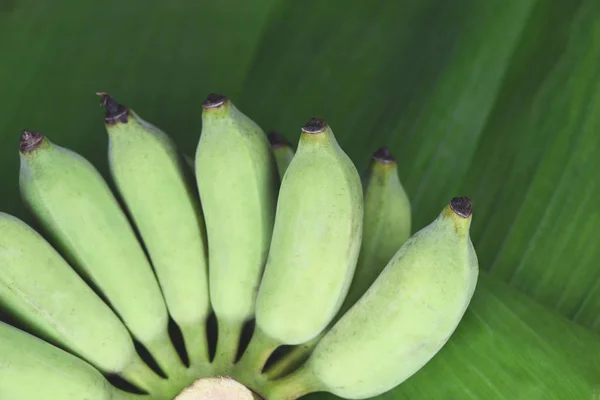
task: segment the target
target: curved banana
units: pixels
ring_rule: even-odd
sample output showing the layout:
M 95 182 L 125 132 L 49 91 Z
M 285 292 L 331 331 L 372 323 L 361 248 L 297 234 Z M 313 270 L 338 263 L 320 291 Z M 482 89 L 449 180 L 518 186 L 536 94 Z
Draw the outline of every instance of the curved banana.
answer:
M 200 365 L 209 363 L 208 346 L 206 336 L 206 321 L 211 310 L 208 290 L 206 237 L 203 217 L 195 186 L 191 186 L 183 168 L 188 168 L 171 139 L 163 132 L 142 119 L 133 111 L 118 103 L 106 93 L 102 93 L 102 104 L 106 106 L 105 124 L 109 137 L 109 160 L 110 170 L 117 187 L 139 231 L 157 275 L 170 314 L 181 330 L 191 363 Z
M 84 399 L 89 400 L 151 400 L 150 396 L 130 394 L 114 387 L 93 367 L 80 359 L 31 335 L 0 321 L 0 395 L 3 400 L 26 400 L 39 399 L 42 395 L 44 400 Z
M 454 332 L 469 304 L 478 279 L 478 260 L 469 236 L 471 218 L 471 202 L 467 197 L 453 199 L 433 222 L 415 234 L 401 247 L 365 294 L 336 324 L 318 344 L 308 361 L 296 371 L 276 383 L 266 394 L 270 400 L 284 399 L 315 391 L 327 391 L 346 399 L 361 399 L 379 395 L 398 385 L 423 367 L 442 347 Z
M 170 340 L 167 329 L 168 315 L 161 291 L 150 264 L 127 219 L 105 181 L 93 165 L 78 154 L 54 144 L 40 133 L 24 131 L 20 143 L 21 162 L 20 175 L 20 188 L 23 199 L 59 248 L 75 268 L 101 292 L 124 322 L 134 337 L 145 346 L 166 374 L 184 367 Z
M 271 145 L 272 151 L 275 159 L 280 180 L 282 180 L 286 170 L 294 156 L 294 149 L 292 145 L 284 136 L 279 133 L 275 131 L 270 131 L 267 136 Z
M 364 186 L 364 219 L 363 236 L 360 253 L 352 283 L 342 306 L 335 319 L 330 323 L 330 327 L 349 310 L 368 289 L 395 253 L 410 236 L 411 224 L 411 209 L 409 200 L 399 178 L 396 161 L 387 147 L 382 147 L 373 154 L 371 163 L 368 169 Z M 288 373 L 306 359 L 323 336 L 327 333 L 328 328 L 314 339 L 293 349 L 269 369 L 265 372 L 268 378 L 275 379 Z
M 152 383 L 161 379 L 146 366 L 138 355 L 128 331 L 122 323 L 112 311 L 85 283 L 55 250 L 36 231 L 20 220 L 7 214 L 0 213 L 0 307 L 12 317 L 43 338 L 74 353 L 104 372 L 118 374 L 147 390 Z
M 260 127 L 237 109 L 231 101 L 224 96 L 211 94 L 203 104 L 202 120 L 203 124 L 195 159 L 196 177 L 206 223 L 209 252 L 209 285 L 211 302 L 218 321 L 218 341 L 214 363 L 217 368 L 228 369 L 236 359 L 243 324 L 253 317 L 256 294 L 266 260 L 271 239 L 278 185 L 277 170 L 267 137 Z
M 279 195 L 271 248 L 257 299 L 255 332 L 240 363 L 247 370 L 251 368 L 261 370 L 273 350 L 281 344 L 294 345 L 306 342 L 317 336 L 327 326 L 337 313 L 347 293 L 355 268 L 361 241 L 363 220 L 363 197 L 359 175 L 351 161 L 338 144 L 331 129 L 323 120 L 313 119 L 303 127 L 297 151 L 284 176 Z

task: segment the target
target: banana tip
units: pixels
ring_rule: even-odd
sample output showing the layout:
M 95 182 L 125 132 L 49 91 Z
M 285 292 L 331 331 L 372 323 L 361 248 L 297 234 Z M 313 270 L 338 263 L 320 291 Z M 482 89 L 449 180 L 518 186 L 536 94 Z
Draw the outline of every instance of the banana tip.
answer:
M 321 133 L 325 131 L 327 127 L 327 122 L 323 119 L 316 118 L 312 118 L 310 121 L 305 124 L 302 128 L 302 132 L 309 134 L 316 134 Z
M 451 200 L 450 204 L 450 208 L 458 215 L 462 217 L 467 218 L 472 215 L 472 204 L 471 200 L 467 197 L 456 197 Z
M 30 131 L 24 130 L 21 135 L 19 143 L 19 150 L 24 153 L 30 152 L 36 149 L 42 142 L 45 136 L 41 133 L 36 131 Z
M 221 107 L 227 101 L 227 97 L 224 95 L 214 93 L 210 93 L 202 105 L 203 109 L 208 109 Z
M 128 119 L 128 108 L 120 104 L 111 96 L 105 92 L 98 92 L 95 94 L 101 97 L 100 105 L 105 107 L 105 123 L 110 125 L 114 124 L 118 122 L 127 123 Z
M 283 135 L 276 131 L 272 130 L 267 135 L 269 141 L 272 147 L 274 148 L 291 147 L 291 144 Z
M 394 163 L 395 159 L 388 148 L 384 146 L 378 149 L 373 155 L 373 159 L 378 162 L 385 163 Z

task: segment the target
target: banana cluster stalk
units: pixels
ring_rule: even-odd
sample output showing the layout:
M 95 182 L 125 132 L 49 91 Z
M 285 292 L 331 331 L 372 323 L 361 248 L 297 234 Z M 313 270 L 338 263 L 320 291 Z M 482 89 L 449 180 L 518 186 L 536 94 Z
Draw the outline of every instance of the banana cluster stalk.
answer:
M 381 394 L 404 382 L 426 364 L 450 338 L 468 307 L 478 278 L 478 261 L 469 235 L 472 213 L 469 198 L 455 197 L 430 224 L 411 236 L 411 204 L 399 178 L 396 160 L 385 146 L 374 153 L 364 181 L 324 120 L 313 118 L 301 130 L 297 149 L 277 131 L 265 132 L 223 95 L 212 94 L 203 102 L 200 135 L 194 158 L 183 155 L 169 136 L 105 93 L 99 94 L 105 107 L 104 124 L 109 137 L 108 164 L 123 208 L 99 172 L 83 156 L 53 143 L 41 132 L 23 131 L 19 145 L 21 163 L 19 179 L 22 198 L 43 229 L 46 238 L 18 218 L 0 212 L 0 311 L 15 327 L 0 322 L 0 399 L 32 400 L 42 393 L 47 400 L 139 400 L 212 399 L 293 400 L 311 392 L 326 391 L 346 399 L 363 399 Z M 171 338 L 173 321 L 184 339 L 180 353 Z M 216 341 L 207 327 L 213 312 L 217 323 Z M 281 347 L 293 349 L 277 360 L 273 353 Z M 245 328 L 254 323 L 254 329 L 245 349 Z

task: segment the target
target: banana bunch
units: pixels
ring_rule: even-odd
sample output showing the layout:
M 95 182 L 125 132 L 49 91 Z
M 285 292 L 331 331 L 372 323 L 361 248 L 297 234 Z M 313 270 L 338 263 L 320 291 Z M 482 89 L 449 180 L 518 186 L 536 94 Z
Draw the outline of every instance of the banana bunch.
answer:
M 182 154 L 168 135 L 107 94 L 98 93 L 105 110 L 103 121 L 109 140 L 108 161 L 115 192 L 95 167 L 82 156 L 59 145 L 38 131 L 23 131 L 19 144 L 21 162 L 19 184 L 23 200 L 40 227 L 40 233 L 20 219 L 0 212 L 0 318 L 11 325 L 0 321 L 0 400 L 30 400 L 42 393 L 47 400 L 149 400 L 245 398 L 275 400 L 293 400 L 311 392 L 326 391 L 346 399 L 364 399 L 389 391 L 416 373 L 441 349 L 453 333 L 469 305 L 478 277 L 478 260 L 469 235 L 472 202 L 466 197 L 453 198 L 430 224 L 411 235 L 411 204 L 398 176 L 397 162 L 385 146 L 375 152 L 363 179 L 326 122 L 315 117 L 302 127 L 297 149 L 279 132 L 266 133 L 224 95 L 210 94 L 202 105 L 202 126 L 194 158 Z M 232 385 L 225 375 L 246 386 Z

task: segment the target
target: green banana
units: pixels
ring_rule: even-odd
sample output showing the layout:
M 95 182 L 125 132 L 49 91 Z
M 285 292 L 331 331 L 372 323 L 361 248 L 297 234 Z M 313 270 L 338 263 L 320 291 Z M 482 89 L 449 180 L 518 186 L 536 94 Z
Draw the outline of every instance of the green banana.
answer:
M 46 400 L 64 400 L 68 399 L 77 400 L 151 400 L 150 396 L 130 394 L 114 387 L 93 367 L 80 359 L 31 335 L 4 323 L 0 321 L 0 398 L 7 400 L 29 400 L 42 398 Z
M 183 168 L 188 168 L 171 139 L 163 132 L 142 119 L 133 111 L 118 103 L 106 93 L 101 93 L 102 104 L 106 106 L 105 123 L 109 138 L 109 163 L 111 173 L 119 191 L 141 235 L 157 275 L 170 314 L 181 330 L 191 364 L 203 365 L 209 362 L 208 346 L 206 336 L 206 321 L 211 310 L 208 289 L 206 235 L 204 229 L 204 221 L 195 186 L 190 186 Z
M 313 391 L 328 391 L 340 397 L 351 399 L 363 399 L 381 394 L 400 384 L 426 364 L 441 348 L 451 336 L 465 312 L 472 297 L 478 277 L 478 260 L 469 235 L 472 214 L 470 199 L 463 197 L 453 199 L 434 221 L 407 240 L 394 256 L 373 284 L 354 306 L 345 314 L 318 344 L 308 361 L 296 371 L 272 385 L 265 395 L 271 400 L 292 399 Z
M 223 372 L 232 366 L 237 356 L 241 332 L 245 323 L 253 318 L 256 294 L 270 245 L 277 196 L 278 182 L 276 165 L 266 136 L 259 126 L 238 110 L 226 96 L 211 94 L 203 104 L 202 128 L 195 159 L 196 177 L 206 223 L 209 252 L 209 285 L 211 302 L 218 321 L 218 340 L 216 353 L 213 363 Z
M 274 155 L 280 180 L 282 180 L 285 173 L 294 156 L 294 149 L 292 145 L 284 136 L 279 133 L 275 131 L 271 131 L 267 135 Z
M 331 129 L 324 120 L 312 119 L 303 127 L 297 151 L 284 176 L 279 193 L 272 243 L 262 282 L 258 293 L 256 311 L 256 329 L 248 347 L 239 364 L 246 370 L 261 370 L 271 353 L 280 345 L 293 345 L 306 342 L 314 338 L 327 326 L 337 313 L 347 293 L 355 268 L 361 243 L 363 219 L 363 197 L 360 178 L 352 162 L 339 146 Z
M 373 154 L 368 176 L 364 190 L 365 216 L 362 245 L 354 277 L 347 296 L 340 311 L 340 316 L 353 306 L 368 289 L 393 256 L 409 237 L 411 232 L 411 208 L 409 199 L 399 179 L 396 161 L 387 147 L 382 147 Z
M 104 372 L 118 374 L 147 391 L 160 378 L 148 368 L 137 354 L 132 340 L 126 328 L 112 311 L 85 283 L 56 251 L 37 232 L 20 220 L 7 214 L 0 213 L 0 306 L 11 316 L 43 338 L 74 353 Z
M 364 217 L 363 238 L 358 261 L 351 286 L 342 306 L 335 319 L 330 323 L 330 327 L 353 306 L 371 285 L 395 253 L 410 236 L 411 224 L 411 211 L 409 199 L 399 179 L 396 162 L 388 148 L 382 147 L 373 154 L 364 185 Z M 323 336 L 327 333 L 328 328 L 309 342 L 297 346 L 265 372 L 270 379 L 275 379 L 286 374 L 306 359 Z
M 91 163 L 78 154 L 54 144 L 40 133 L 24 131 L 20 143 L 21 162 L 20 175 L 20 191 L 25 202 L 66 257 L 105 297 L 136 339 L 146 347 L 166 374 L 185 368 L 173 346 L 167 331 L 168 315 L 161 291 L 150 264 L 127 219 L 105 181 Z

